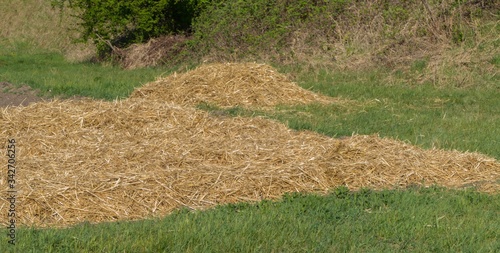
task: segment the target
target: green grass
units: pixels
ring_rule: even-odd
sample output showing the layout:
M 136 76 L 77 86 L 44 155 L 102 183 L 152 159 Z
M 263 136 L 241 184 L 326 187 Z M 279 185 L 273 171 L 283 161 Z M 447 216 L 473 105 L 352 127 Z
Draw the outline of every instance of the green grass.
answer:
M 275 251 L 284 252 L 498 252 L 500 248 L 500 195 L 490 195 L 469 191 L 453 191 L 435 187 L 427 188 L 414 188 L 401 191 L 367 191 L 351 192 L 342 187 L 325 196 L 297 194 L 286 195 L 279 201 L 264 201 L 252 204 L 245 203 L 220 206 L 210 210 L 193 212 L 182 210 L 164 218 L 129 222 L 106 223 L 94 225 L 86 223 L 67 229 L 51 229 L 37 230 L 25 228 L 18 231 L 17 246 L 7 245 L 4 239 L 0 244 L 1 252 L 271 252 Z
M 240 204 L 224 206 L 203 212 L 181 211 L 161 219 L 91 225 L 86 223 L 67 229 L 20 229 L 17 233 L 17 246 L 7 245 L 7 236 L 0 240 L 0 252 L 270 252 L 274 251 L 287 252 L 499 252 L 500 195 L 489 195 L 471 191 L 453 191 L 439 188 L 349 192 L 340 187 L 327 196 L 305 195 L 290 195 L 277 202 L 266 201 L 254 204 Z M 354 101 L 348 105 L 278 107 L 275 113 L 244 110 L 238 107 L 227 110 L 232 115 L 245 115 L 260 114 L 286 122 L 291 128 L 312 130 L 331 136 L 358 134 L 373 134 L 406 140 L 414 144 L 429 147 L 478 151 L 500 159 L 500 90 L 493 85 L 470 88 L 438 88 L 428 84 L 397 83 L 385 84 L 394 73 L 382 69 L 365 72 L 331 72 L 301 73 L 296 80 L 303 87 L 335 97 L 339 96 Z M 158 68 L 127 71 L 114 67 L 87 63 L 69 64 L 60 55 L 36 50 L 18 44 L 15 48 L 0 47 L 0 81 L 24 84 L 58 95 L 77 95 L 108 99 L 127 96 L 133 88 L 172 70 Z M 220 108 L 209 105 L 200 105 L 200 109 L 213 110 Z M 416 71 L 426 66 L 423 61 L 414 64 Z
M 16 84 L 26 84 L 41 91 L 44 95 L 59 96 L 66 97 L 76 95 L 109 100 L 127 97 L 134 88 L 141 85 L 154 80 L 158 76 L 172 72 L 172 70 L 156 68 L 150 68 L 126 71 L 118 67 L 108 66 L 103 66 L 99 64 L 87 63 L 67 63 L 61 54 L 42 51 L 31 48 L 25 44 L 17 44 L 8 46 L 0 46 L 0 80 L 10 82 Z
M 310 113 L 309 117 L 297 117 L 292 113 L 278 113 L 277 118 L 288 121 L 290 127 L 300 129 L 308 129 L 320 132 L 331 136 L 357 134 L 370 134 L 377 133 L 383 136 L 404 140 L 427 148 L 434 147 L 446 149 L 457 149 L 463 151 L 476 151 L 500 158 L 500 93 L 500 89 L 476 87 L 472 89 L 437 88 L 427 84 L 419 85 L 385 85 L 383 81 L 388 72 L 375 71 L 371 73 L 330 73 L 324 72 L 314 79 L 306 76 L 299 80 L 301 86 L 332 96 L 338 96 L 354 100 L 358 103 L 350 106 L 303 106 L 294 109 Z

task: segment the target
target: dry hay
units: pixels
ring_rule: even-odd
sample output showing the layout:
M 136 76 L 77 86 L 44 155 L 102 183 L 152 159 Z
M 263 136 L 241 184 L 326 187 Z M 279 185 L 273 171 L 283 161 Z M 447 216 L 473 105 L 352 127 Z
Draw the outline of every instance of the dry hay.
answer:
M 163 63 L 173 60 L 183 49 L 185 45 L 185 42 L 188 38 L 182 35 L 167 35 L 158 38 L 154 38 L 145 43 L 134 44 L 122 50 L 119 50 L 119 56 L 122 67 L 129 69 L 157 66 Z
M 371 136 L 355 136 L 345 139 L 334 139 L 312 132 L 291 130 L 282 124 L 262 118 L 216 117 L 200 110 L 163 102 L 135 99 L 115 102 L 89 101 L 56 101 L 33 104 L 25 107 L 3 109 L 0 113 L 0 140 L 15 138 L 17 143 L 17 168 L 16 175 L 18 224 L 41 226 L 65 226 L 84 221 L 98 222 L 125 219 L 139 219 L 150 216 L 164 215 L 179 207 L 202 209 L 223 203 L 278 198 L 287 192 L 325 192 L 334 187 L 344 185 L 354 190 L 363 187 L 378 189 L 420 184 L 424 185 L 437 184 L 450 187 L 460 187 L 477 182 L 489 183 L 488 191 L 499 192 L 500 162 L 479 154 L 437 150 L 425 150 L 397 141 Z M 0 213 L 7 213 L 7 195 L 2 193 Z M 6 173 L 0 173 L 1 188 L 6 192 Z M 6 156 L 2 156 L 1 164 L 7 164 Z
M 326 103 L 340 102 L 340 100 L 320 95 L 304 89 L 294 83 L 289 81 L 285 75 L 279 73 L 269 65 L 252 63 L 220 63 L 204 65 L 182 74 L 174 74 L 151 83 L 137 89 L 131 94 L 130 98 L 147 98 L 151 100 L 156 100 L 172 102 L 183 105 L 196 105 L 204 102 L 223 107 L 241 106 L 246 107 L 272 107 L 282 104 L 294 105 L 295 104 Z

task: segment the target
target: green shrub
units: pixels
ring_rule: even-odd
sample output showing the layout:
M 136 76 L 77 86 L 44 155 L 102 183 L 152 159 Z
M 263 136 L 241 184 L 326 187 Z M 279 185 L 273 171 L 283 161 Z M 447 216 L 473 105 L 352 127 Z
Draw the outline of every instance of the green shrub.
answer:
M 336 61 L 349 58 L 356 53 L 361 57 L 371 55 L 365 52 L 375 52 L 381 56 L 382 61 L 388 61 L 402 54 L 410 54 L 430 45 L 472 43 L 476 40 L 474 30 L 478 23 L 477 18 L 482 15 L 486 21 L 487 13 L 494 13 L 496 6 L 485 1 L 445 0 L 436 1 L 384 0 L 365 1 L 353 0 L 278 0 L 273 2 L 262 0 L 240 1 L 224 1 L 207 6 L 194 21 L 193 26 L 194 33 L 193 50 L 199 50 L 200 54 L 221 60 L 245 59 L 278 62 L 302 61 L 307 62 L 319 60 Z M 377 66 L 382 62 L 375 60 Z
M 83 41 L 91 40 L 97 45 L 99 58 L 105 58 L 115 47 L 122 48 L 134 43 L 145 42 L 151 38 L 171 34 L 186 33 L 193 36 L 184 42 L 188 49 L 184 51 L 186 58 L 197 60 L 204 58 L 211 60 L 253 60 L 289 64 L 298 62 L 342 67 L 365 65 L 382 65 L 390 67 L 400 65 L 403 58 L 411 60 L 412 56 L 421 57 L 423 49 L 442 44 L 466 45 L 472 47 L 478 41 L 476 31 L 480 21 L 494 18 L 499 6 L 486 1 L 446 0 L 433 1 L 387 0 L 279 0 L 275 1 L 259 0 L 130 0 L 126 1 L 114 0 L 52 0 L 54 5 L 62 9 L 68 6 L 76 10 L 81 21 L 80 25 Z M 355 64 L 347 63 L 355 59 Z
M 247 54 L 278 52 L 284 47 L 288 47 L 293 38 L 292 34 L 301 28 L 305 30 L 319 28 L 332 27 L 334 18 L 343 12 L 350 0 L 298 0 L 294 1 L 280 0 L 272 2 L 264 0 L 255 0 L 251 1 L 224 1 L 207 6 L 194 21 L 193 26 L 195 38 L 195 44 L 206 53 L 210 51 L 222 52 L 228 56 L 243 56 Z
M 208 4 L 212 0 L 190 0 L 186 1 L 178 0 L 129 0 L 125 1 L 117 0 L 52 0 L 53 6 L 62 9 L 68 7 L 76 10 L 81 21 L 80 25 L 81 29 L 81 38 L 84 42 L 90 40 L 96 44 L 99 56 L 103 57 L 107 55 L 113 47 L 121 48 L 129 45 L 133 43 L 144 42 L 151 38 L 157 37 L 161 35 L 183 33 L 190 32 L 192 20 L 199 12 L 202 8 Z

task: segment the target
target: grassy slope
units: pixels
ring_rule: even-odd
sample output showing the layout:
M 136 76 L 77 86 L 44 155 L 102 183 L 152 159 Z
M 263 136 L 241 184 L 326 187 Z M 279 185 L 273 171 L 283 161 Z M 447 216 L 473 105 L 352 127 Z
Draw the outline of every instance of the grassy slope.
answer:
M 78 37 L 76 24 L 80 21 L 69 11 L 62 13 L 51 7 L 51 0 L 26 0 L 20 1 L 0 0 L 0 5 L 2 9 L 0 13 L 0 46 L 22 43 L 28 44 L 32 47 L 40 48 L 46 51 L 62 53 L 66 59 L 73 61 L 82 61 L 90 58 L 95 50 L 92 45 L 78 44 L 71 43 Z
M 181 211 L 160 220 L 155 219 L 132 222 L 120 222 L 95 225 L 84 224 L 68 229 L 55 229 L 43 230 L 21 229 L 18 234 L 18 245 L 9 247 L 0 241 L 1 252 L 271 252 L 277 250 L 284 252 L 496 252 L 500 251 L 499 226 L 500 195 L 490 195 L 469 191 L 452 191 L 436 188 L 373 192 L 368 190 L 357 192 L 349 192 L 344 188 L 339 188 L 327 196 L 303 195 L 298 194 L 288 195 L 278 202 L 265 201 L 254 204 L 236 204 L 218 207 L 212 210 L 200 212 Z

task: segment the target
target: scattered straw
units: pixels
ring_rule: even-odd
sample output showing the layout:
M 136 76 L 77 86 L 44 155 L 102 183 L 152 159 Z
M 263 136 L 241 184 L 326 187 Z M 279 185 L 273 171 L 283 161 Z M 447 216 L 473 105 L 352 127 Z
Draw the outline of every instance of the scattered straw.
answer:
M 136 90 L 131 94 L 131 98 L 147 98 L 153 100 L 173 102 L 183 105 L 196 105 L 203 102 L 224 107 L 242 106 L 247 107 L 272 107 L 281 104 L 286 104 L 331 103 L 341 101 L 327 96 L 322 96 L 302 88 L 289 80 L 284 76 L 268 65 L 252 63 L 225 63 L 223 64 L 215 64 L 203 65 L 194 70 L 181 74 L 175 74 L 148 84 Z
M 153 38 L 146 43 L 134 44 L 125 49 L 119 51 L 120 64 L 127 69 L 133 69 L 146 67 L 157 66 L 163 63 L 173 60 L 184 48 L 187 37 L 182 35 L 168 35 L 157 38 Z
M 354 190 L 363 187 L 369 187 L 374 189 L 437 184 L 450 187 L 459 187 L 476 182 L 488 182 L 488 192 L 499 192 L 500 162 L 480 154 L 435 150 L 425 150 L 397 141 L 371 136 L 355 136 L 341 140 L 306 131 L 292 131 L 283 124 L 262 118 L 216 117 L 203 111 L 170 103 L 136 98 L 136 99 L 112 102 L 92 101 L 56 101 L 33 104 L 26 107 L 0 109 L 0 138 L 4 143 L 9 138 L 16 138 L 17 164 L 16 176 L 18 224 L 40 226 L 65 226 L 84 221 L 96 222 L 143 218 L 149 216 L 164 215 L 179 207 L 201 209 L 224 203 L 278 198 L 287 192 L 325 192 L 333 187 L 345 185 Z M 1 194 L 0 213 L 7 213 L 6 194 Z M 0 183 L 6 193 L 6 171 L 0 174 Z M 6 156 L 1 156 L 1 164 L 7 164 Z

